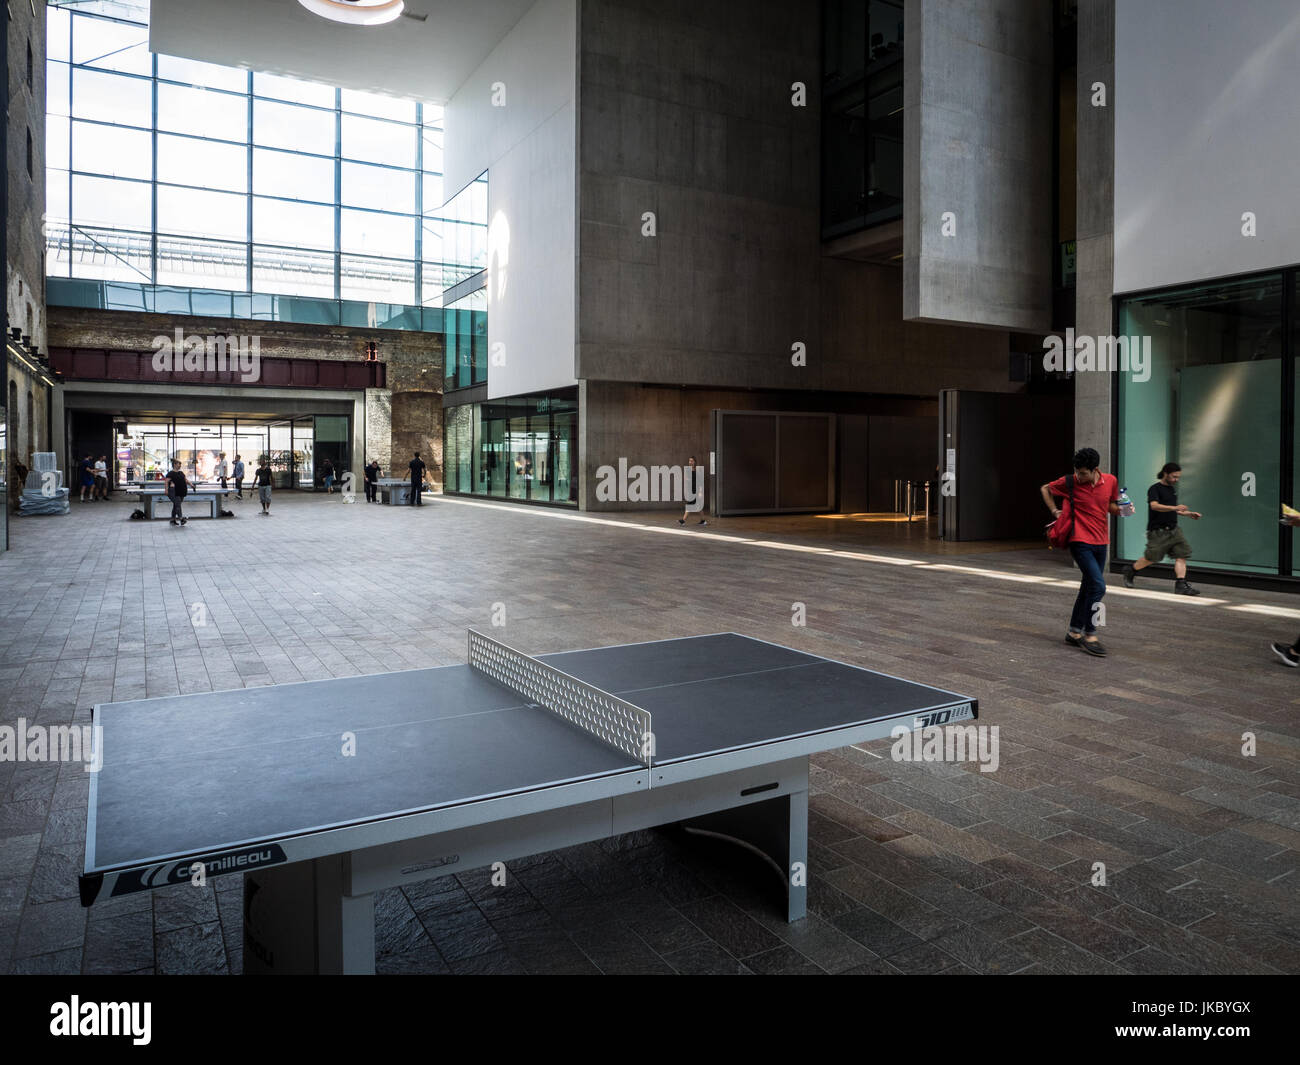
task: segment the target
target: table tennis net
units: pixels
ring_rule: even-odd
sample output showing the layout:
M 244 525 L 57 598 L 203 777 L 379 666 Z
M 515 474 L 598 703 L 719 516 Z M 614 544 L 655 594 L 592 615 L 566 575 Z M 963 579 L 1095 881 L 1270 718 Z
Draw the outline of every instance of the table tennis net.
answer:
M 649 767 L 653 752 L 651 713 L 472 629 L 469 633 L 469 665 L 528 701 L 553 713 L 614 749 Z

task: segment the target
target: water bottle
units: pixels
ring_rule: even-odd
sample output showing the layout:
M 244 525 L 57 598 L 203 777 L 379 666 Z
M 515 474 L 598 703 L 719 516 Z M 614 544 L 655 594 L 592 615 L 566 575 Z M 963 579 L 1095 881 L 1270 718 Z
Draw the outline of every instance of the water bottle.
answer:
M 1128 496 L 1126 487 L 1122 487 L 1118 500 L 1121 516 L 1131 516 L 1135 513 L 1136 507 Z

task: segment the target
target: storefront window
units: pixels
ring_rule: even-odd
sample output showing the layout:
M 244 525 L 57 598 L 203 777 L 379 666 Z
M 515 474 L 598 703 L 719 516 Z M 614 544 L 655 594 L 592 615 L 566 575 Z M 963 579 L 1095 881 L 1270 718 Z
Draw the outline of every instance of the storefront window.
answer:
M 1119 371 L 1118 477 L 1136 500 L 1143 501 L 1162 464 L 1173 460 L 1183 466 L 1178 499 L 1206 516 L 1201 521 L 1184 521 L 1197 566 L 1274 573 L 1279 569 L 1278 511 L 1283 494 L 1281 483 L 1282 361 L 1282 274 L 1270 274 L 1251 279 L 1206 284 L 1125 300 L 1120 305 L 1119 328 L 1130 344 L 1130 372 Z M 1136 517 L 1119 522 L 1118 556 L 1133 559 L 1144 551 L 1146 522 Z M 1140 341 L 1148 366 L 1135 362 L 1132 352 Z
M 550 395 L 514 398 L 448 408 L 445 419 L 444 447 L 447 491 L 543 503 L 576 505 L 577 396 L 571 391 Z

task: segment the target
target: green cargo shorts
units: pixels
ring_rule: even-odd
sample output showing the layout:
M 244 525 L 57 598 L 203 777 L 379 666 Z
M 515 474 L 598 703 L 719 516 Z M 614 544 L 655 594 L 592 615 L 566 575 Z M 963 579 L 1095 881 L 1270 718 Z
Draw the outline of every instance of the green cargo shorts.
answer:
M 1147 546 L 1143 556 L 1147 561 L 1153 563 L 1159 562 L 1167 555 L 1177 559 L 1189 559 L 1193 553 L 1180 527 L 1179 528 L 1147 530 Z

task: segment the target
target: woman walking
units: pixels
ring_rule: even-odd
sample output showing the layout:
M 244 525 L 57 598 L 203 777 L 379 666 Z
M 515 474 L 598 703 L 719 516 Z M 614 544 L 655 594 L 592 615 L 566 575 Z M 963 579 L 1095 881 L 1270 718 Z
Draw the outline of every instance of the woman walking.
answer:
M 1063 498 L 1069 501 L 1072 524 L 1068 541 L 1068 548 L 1082 574 L 1081 584 L 1073 609 L 1065 642 L 1095 656 L 1104 656 L 1108 653 L 1096 635 L 1099 604 L 1105 592 L 1104 570 L 1109 540 L 1109 514 L 1119 514 L 1119 486 L 1115 476 L 1099 471 L 1100 456 L 1094 448 L 1082 448 L 1073 457 L 1074 473 L 1040 486 L 1040 495 L 1054 518 L 1060 518 L 1062 511 L 1053 498 Z

